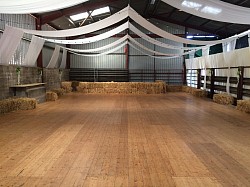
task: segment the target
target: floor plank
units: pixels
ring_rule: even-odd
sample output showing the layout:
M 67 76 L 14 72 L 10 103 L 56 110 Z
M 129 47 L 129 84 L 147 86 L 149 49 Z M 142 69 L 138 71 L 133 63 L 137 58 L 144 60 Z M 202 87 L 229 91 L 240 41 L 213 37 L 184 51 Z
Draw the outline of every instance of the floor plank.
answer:
M 197 98 L 185 93 L 168 93 L 164 95 L 112 95 L 71 93 L 54 102 L 39 104 L 37 109 L 30 111 L 18 111 L 0 115 L 0 186 L 112 186 L 197 186 L 250 186 L 250 115 L 240 112 L 229 106 L 225 106 L 214 103 L 210 100 Z

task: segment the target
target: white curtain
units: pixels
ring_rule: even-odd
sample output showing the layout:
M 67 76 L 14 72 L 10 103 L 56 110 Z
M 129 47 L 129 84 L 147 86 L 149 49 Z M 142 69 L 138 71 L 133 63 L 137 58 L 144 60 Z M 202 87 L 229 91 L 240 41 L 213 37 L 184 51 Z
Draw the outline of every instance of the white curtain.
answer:
M 98 48 L 90 49 L 76 49 L 70 48 L 60 47 L 66 49 L 73 52 L 88 53 L 93 53 L 104 50 L 110 48 L 111 48 L 122 43 L 128 39 L 128 35 L 125 35 L 125 36 L 119 39 L 114 42 L 112 42 L 112 43 Z
M 181 56 L 154 56 L 151 54 L 149 54 L 149 53 L 142 50 L 135 45 L 130 42 L 127 43 L 131 46 L 131 47 L 145 55 L 146 55 L 152 58 L 163 59 L 168 59 L 177 58 Z
M 202 56 L 205 57 L 209 56 L 210 46 L 206 46 L 208 47 L 202 48 Z M 206 68 L 206 64 L 205 64 L 204 79 L 203 89 L 206 90 L 206 86 L 207 78 L 206 80 L 207 76 L 206 78 L 207 74 L 206 76 L 207 69 Z M 204 62 L 206 62 L 205 60 Z
M 143 39 L 151 43 L 164 48 L 171 49 L 177 49 L 192 50 L 196 49 L 197 50 L 201 49 L 203 47 L 187 47 L 179 46 L 175 46 L 161 42 L 152 38 L 138 29 L 131 23 L 129 23 L 129 29 L 133 32 L 139 36 Z
M 122 48 L 123 47 L 129 43 L 127 41 L 122 44 L 116 47 L 115 48 L 102 53 L 96 54 L 82 54 L 70 51 L 69 52 L 76 55 L 90 57 L 95 57 L 109 54 L 114 52 Z
M 45 41 L 42 39 L 38 37 L 34 36 L 32 36 L 32 39 L 30 44 L 29 47 L 28 51 L 25 57 L 23 65 L 25 66 L 29 66 L 33 67 L 36 66 L 36 62 L 39 55 L 43 47 Z
M 239 6 L 228 3 L 218 0 L 161 0 L 164 2 L 178 9 L 193 15 L 212 20 L 223 22 L 231 23 L 244 24 L 250 24 L 250 8 Z
M 22 14 L 37 13 L 48 12 L 66 8 L 69 7 L 88 1 L 89 0 L 63 0 L 63 2 L 60 0 L 13 0 L 1 0 L 0 3 L 0 13 L 7 14 Z
M 56 64 L 57 64 L 60 52 L 60 46 L 57 45 L 56 44 L 55 49 L 53 53 L 50 61 L 46 68 L 55 68 Z
M 60 65 L 60 69 L 65 69 L 66 67 L 67 54 L 67 50 L 65 49 L 63 49 L 63 51 L 62 60 Z
M 122 10 L 104 19 L 85 26 L 80 27 L 71 29 L 60 30 L 54 31 L 43 31 L 35 30 L 21 29 L 26 33 L 41 36 L 54 38 L 61 37 L 76 36 L 94 32 L 105 28 L 110 26 L 114 24 L 119 22 L 128 17 L 128 7 L 127 7 Z
M 11 60 L 11 59 L 15 52 L 24 34 L 22 30 L 16 29 L 12 27 L 6 26 L 2 36 L 1 35 L 0 42 L 0 64 L 3 65 L 8 65 Z
M 127 29 L 128 29 L 128 22 L 125 23 L 111 30 L 101 34 L 95 36 L 82 39 L 68 40 L 61 40 L 49 39 L 45 39 L 45 40 L 53 43 L 68 44 L 84 44 L 96 42 L 101 40 L 106 39 Z
M 228 42 L 222 43 L 223 53 L 225 61 L 228 64 L 227 75 L 226 92 L 229 94 L 230 94 L 230 80 L 231 72 L 230 70 L 231 66 L 230 61 L 231 63 L 231 58 L 230 60 L 231 55 L 228 55 L 227 52 L 233 51 L 235 48 L 236 44 L 236 40 L 237 39 L 233 40 L 230 42 Z

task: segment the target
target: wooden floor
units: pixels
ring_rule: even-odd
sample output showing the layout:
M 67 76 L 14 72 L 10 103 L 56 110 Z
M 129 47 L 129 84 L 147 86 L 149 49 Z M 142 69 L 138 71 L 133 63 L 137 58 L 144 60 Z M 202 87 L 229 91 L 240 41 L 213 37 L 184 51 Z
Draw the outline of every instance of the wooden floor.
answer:
M 38 105 L 38 109 L 31 111 L 19 111 L 0 116 L 0 186 L 80 186 L 95 186 L 99 187 L 112 186 L 181 186 L 199 187 L 218 186 L 250 186 L 250 115 L 237 111 L 232 107 L 224 106 L 214 103 L 210 100 L 195 98 L 185 93 L 169 93 L 165 95 L 85 95 L 72 93 L 55 102 L 50 102 Z

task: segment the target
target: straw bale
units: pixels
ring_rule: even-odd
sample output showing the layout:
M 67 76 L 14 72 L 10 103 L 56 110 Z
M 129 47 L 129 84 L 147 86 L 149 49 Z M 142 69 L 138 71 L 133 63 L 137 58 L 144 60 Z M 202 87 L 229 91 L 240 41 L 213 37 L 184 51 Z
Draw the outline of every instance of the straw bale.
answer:
M 196 97 L 205 97 L 206 95 L 206 91 L 205 90 L 197 89 L 192 89 L 192 93 L 191 94 Z
M 62 82 L 61 85 L 62 89 L 64 89 L 65 93 L 69 93 L 72 92 L 72 82 Z
M 55 101 L 59 98 L 58 97 L 57 93 L 51 91 L 47 91 L 49 92 L 46 92 L 46 101 Z
M 55 89 L 51 90 L 51 91 L 56 93 L 58 96 L 59 97 L 63 95 L 64 95 L 65 91 L 64 89 L 60 88 L 59 89 Z
M 237 101 L 237 105 L 236 109 L 247 113 L 250 113 L 250 100 L 239 100 Z
M 28 110 L 35 109 L 37 104 L 37 103 L 36 99 L 30 98 L 10 98 L 12 99 L 8 99 L 2 100 L 0 102 L 0 113 L 6 113 L 17 110 Z
M 181 92 L 183 90 L 183 86 L 177 85 L 167 85 L 166 87 L 166 91 L 169 92 Z
M 97 93 L 116 94 L 158 94 L 165 93 L 166 91 L 166 83 L 164 82 L 151 83 L 131 82 L 100 82 L 96 83 L 90 82 L 80 82 L 78 87 L 77 85 L 77 91 L 83 93 Z
M 219 104 L 228 105 L 232 105 L 234 103 L 234 99 L 233 96 L 232 96 L 228 94 L 222 93 L 224 94 L 214 94 L 213 97 L 213 101 Z

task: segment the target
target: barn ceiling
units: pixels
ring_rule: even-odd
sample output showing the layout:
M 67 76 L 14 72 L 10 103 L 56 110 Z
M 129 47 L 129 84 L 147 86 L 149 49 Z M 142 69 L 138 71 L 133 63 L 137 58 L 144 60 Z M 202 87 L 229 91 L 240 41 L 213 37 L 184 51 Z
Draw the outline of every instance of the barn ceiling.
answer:
M 72 7 L 44 14 L 36 14 L 35 16 L 40 18 L 42 24 L 48 24 L 57 29 L 66 29 L 73 28 L 99 21 L 99 20 L 109 16 L 113 14 L 126 7 L 129 3 L 131 7 L 137 11 L 141 15 L 146 18 L 153 18 L 158 20 L 176 24 L 183 26 L 187 28 L 194 29 L 210 33 L 216 35 L 220 36 L 222 38 L 228 37 L 242 32 L 250 29 L 250 25 L 244 25 L 228 23 L 214 21 L 202 18 L 186 13 L 175 8 L 165 3 L 160 0 L 126 0 L 123 1 L 119 0 L 91 0 L 87 2 L 73 7 Z M 104 6 L 109 6 L 111 11 L 110 13 L 97 16 L 91 16 L 84 20 L 77 21 L 73 22 L 68 16 L 83 12 L 90 12 L 98 8 L 106 7 Z M 241 6 L 250 8 L 250 0 L 222 0 L 225 2 Z

